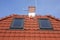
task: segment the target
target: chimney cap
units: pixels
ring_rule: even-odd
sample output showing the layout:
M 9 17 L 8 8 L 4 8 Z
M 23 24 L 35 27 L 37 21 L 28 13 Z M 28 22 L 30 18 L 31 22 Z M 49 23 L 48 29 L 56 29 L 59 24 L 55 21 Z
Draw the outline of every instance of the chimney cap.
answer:
M 30 10 L 27 10 L 31 13 L 34 13 L 36 8 L 34 7 L 36 6 L 29 6 L 28 9 Z

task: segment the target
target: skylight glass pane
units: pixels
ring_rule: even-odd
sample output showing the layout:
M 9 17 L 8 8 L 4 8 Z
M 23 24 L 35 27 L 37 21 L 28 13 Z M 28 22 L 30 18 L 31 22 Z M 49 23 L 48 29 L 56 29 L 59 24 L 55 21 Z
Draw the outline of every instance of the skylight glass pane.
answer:
M 23 28 L 23 26 L 24 20 L 19 18 L 15 18 L 13 21 L 11 28 L 18 29 Z
M 52 28 L 51 25 L 50 21 L 47 19 L 39 19 L 39 24 L 41 29 L 51 29 Z

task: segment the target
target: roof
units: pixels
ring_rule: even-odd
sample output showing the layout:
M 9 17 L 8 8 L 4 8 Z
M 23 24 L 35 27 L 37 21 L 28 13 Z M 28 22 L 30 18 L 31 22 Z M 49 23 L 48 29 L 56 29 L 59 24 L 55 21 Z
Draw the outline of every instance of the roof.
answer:
M 42 15 L 36 15 L 36 17 L 32 18 L 30 18 L 26 15 L 22 15 L 12 14 L 14 15 L 7 16 L 3 18 L 0 19 L 0 40 L 60 40 L 60 20 L 50 15 L 40 16 Z M 11 23 L 13 19 L 14 18 L 24 18 L 24 30 L 12 30 L 10 29 Z M 53 29 L 54 30 L 40 30 L 38 22 L 38 18 L 39 20 L 41 18 L 48 18 L 51 22 Z

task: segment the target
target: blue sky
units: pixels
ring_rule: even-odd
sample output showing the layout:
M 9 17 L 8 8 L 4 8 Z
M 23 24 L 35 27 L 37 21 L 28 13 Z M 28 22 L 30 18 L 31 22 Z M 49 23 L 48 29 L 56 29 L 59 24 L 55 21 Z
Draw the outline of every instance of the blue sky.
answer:
M 50 14 L 57 17 L 58 18 L 60 18 L 60 0 L 0 0 L 0 17 L 2 17 L 12 14 L 16 13 L 14 14 L 18 14 L 25 15 L 23 14 L 27 15 L 28 13 L 29 12 L 24 10 L 28 10 L 28 6 L 35 6 L 36 8 L 36 14 L 39 15 L 45 15 L 49 13 Z

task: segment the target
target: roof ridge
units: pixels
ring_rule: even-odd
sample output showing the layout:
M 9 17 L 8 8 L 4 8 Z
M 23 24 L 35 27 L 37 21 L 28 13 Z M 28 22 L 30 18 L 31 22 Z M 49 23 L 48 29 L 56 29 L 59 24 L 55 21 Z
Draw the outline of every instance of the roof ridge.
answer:
M 25 16 L 23 15 L 16 14 L 13 14 L 0 18 L 0 20 L 2 20 L 6 18 L 8 18 L 14 16 Z
M 56 20 L 60 21 L 60 19 L 55 17 L 56 16 L 49 15 L 47 15 L 45 16 L 50 17 Z
M 60 19 L 55 17 L 56 16 L 48 15 L 35 15 L 38 16 L 45 16 L 50 17 L 56 20 L 60 21 Z M 14 16 L 20 16 L 17 14 L 13 14 L 0 18 L 0 20 L 7 18 Z
M 16 16 L 18 14 L 13 14 L 0 18 L 0 20 L 11 17 L 12 16 Z

